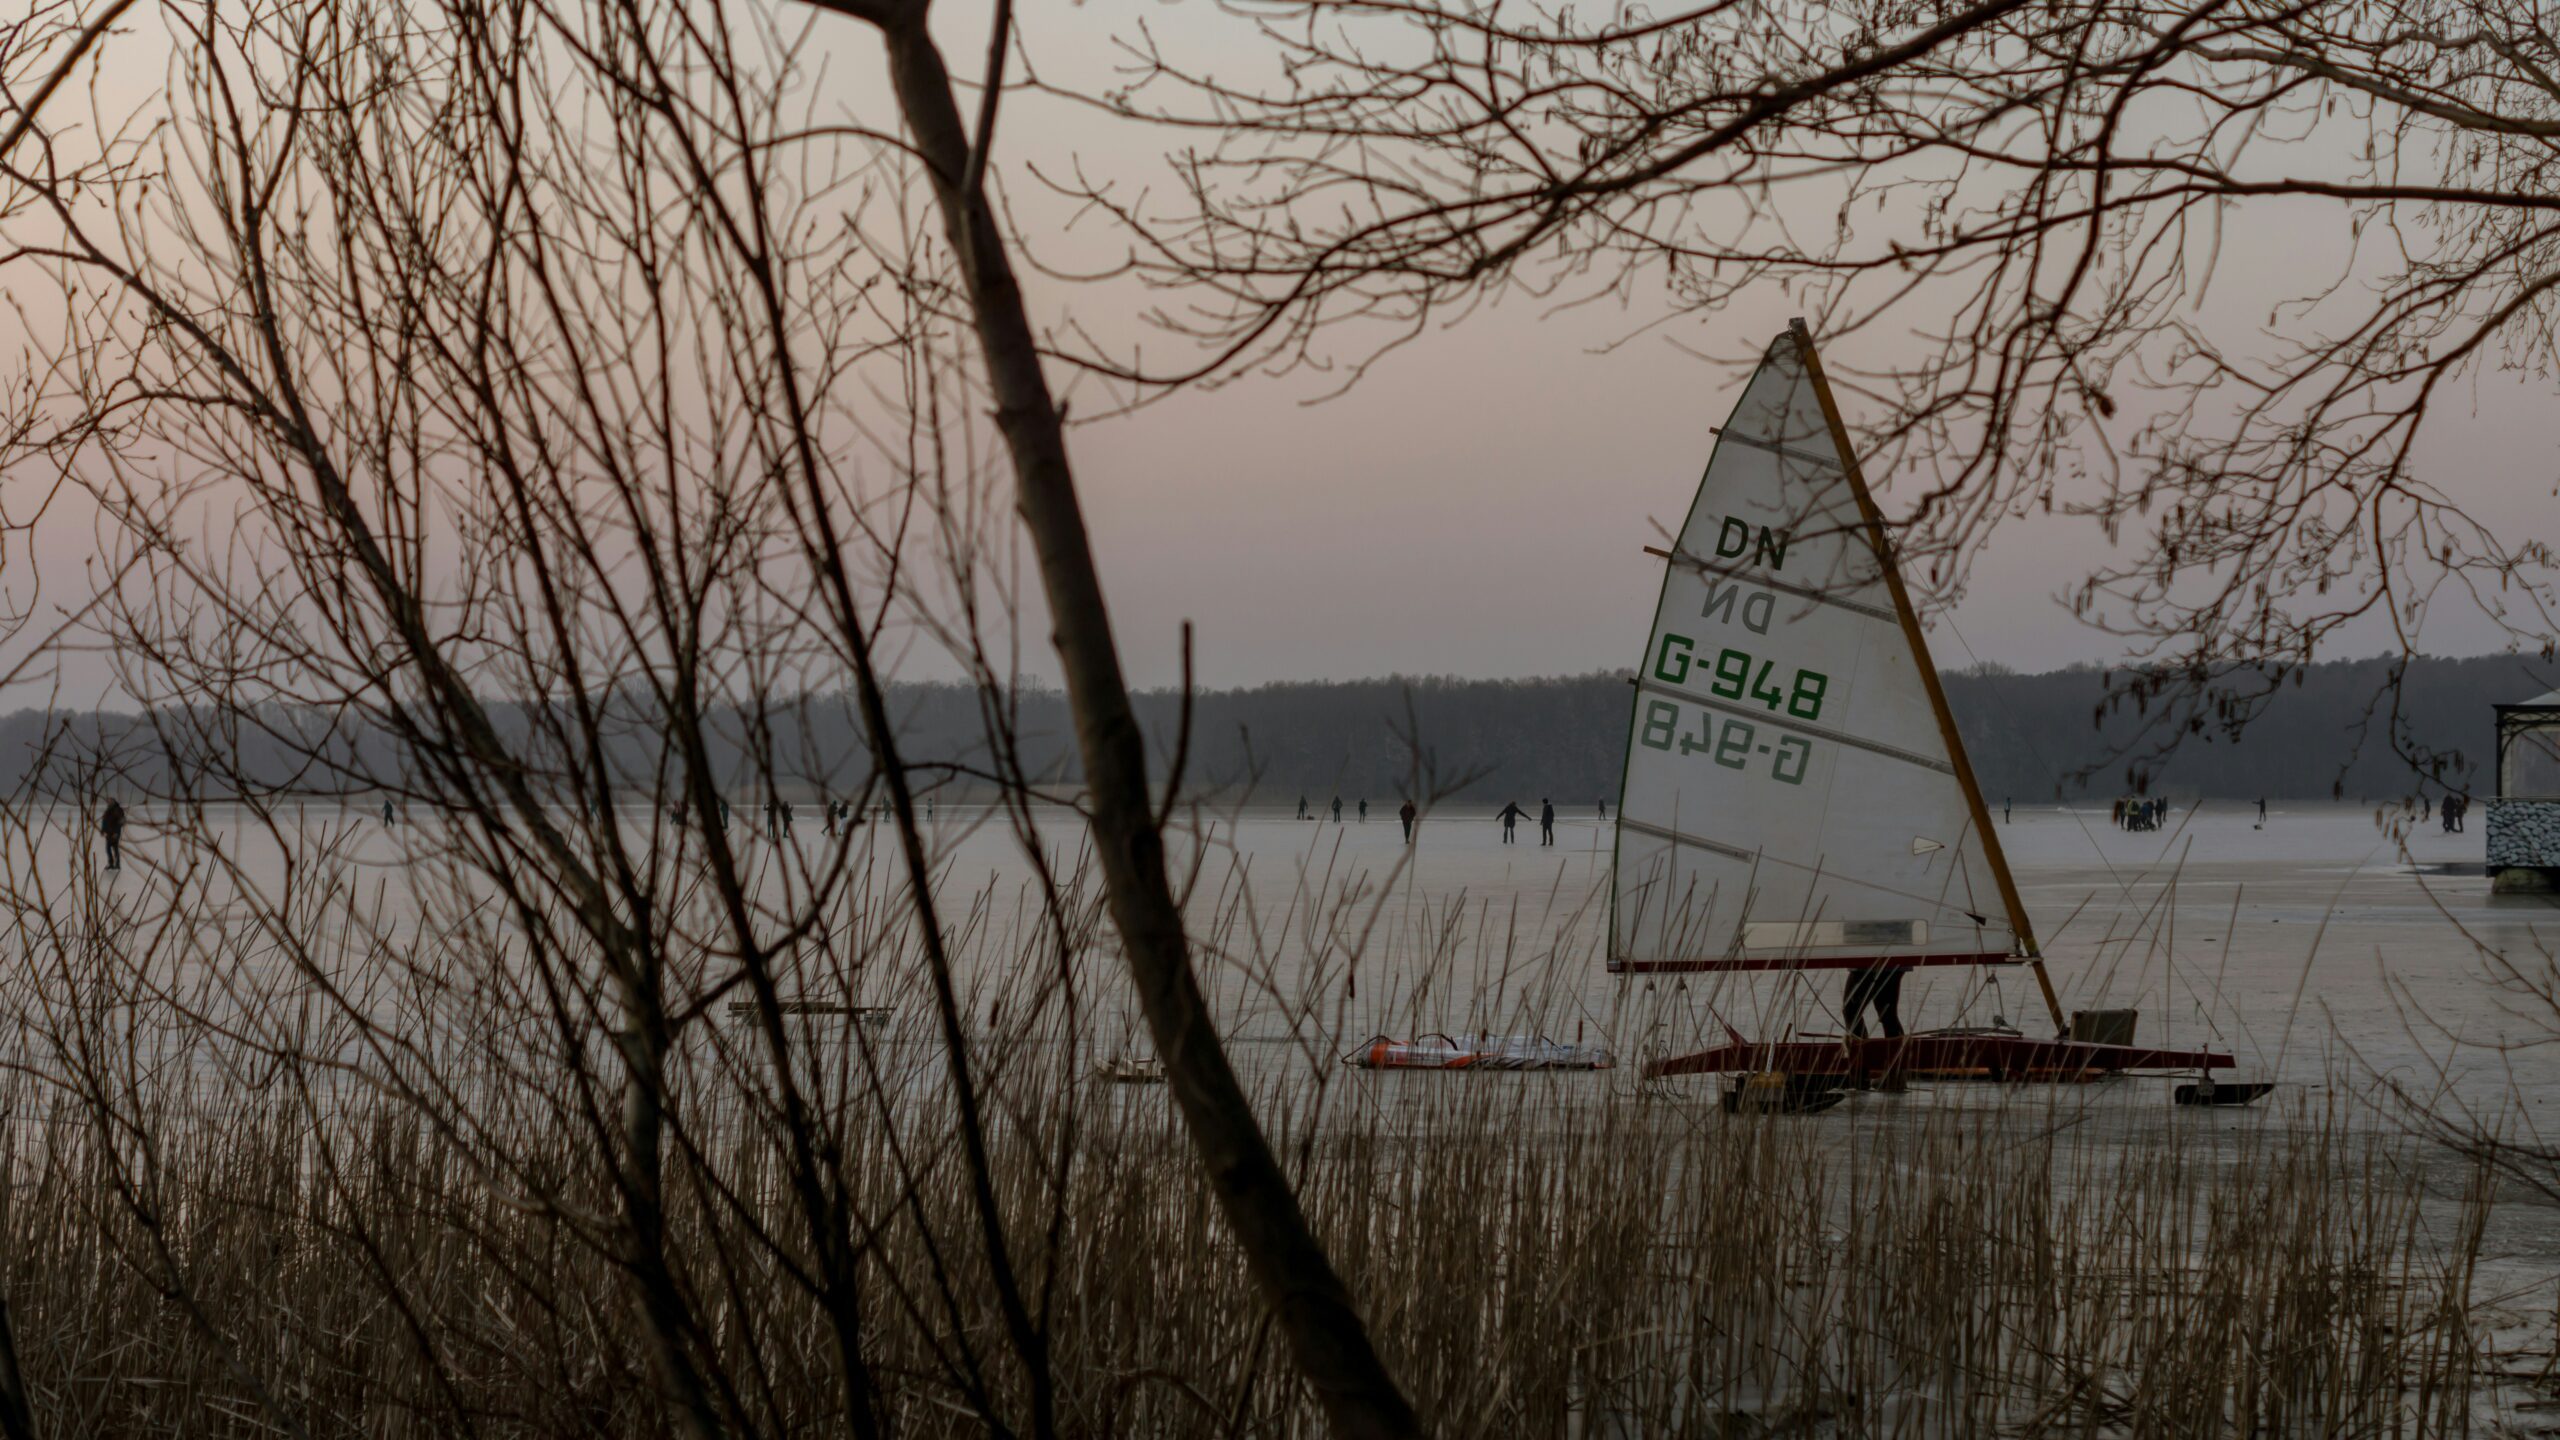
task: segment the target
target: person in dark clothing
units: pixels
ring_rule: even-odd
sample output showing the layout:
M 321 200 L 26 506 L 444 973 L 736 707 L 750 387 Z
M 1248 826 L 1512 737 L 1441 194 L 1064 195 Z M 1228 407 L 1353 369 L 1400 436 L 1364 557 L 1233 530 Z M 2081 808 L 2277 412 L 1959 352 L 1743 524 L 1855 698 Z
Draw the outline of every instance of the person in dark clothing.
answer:
M 788 802 L 781 802 L 779 806 L 781 830 L 784 834 L 788 834 L 792 828 L 794 817 L 794 807 Z
M 1542 796 L 1540 819 L 1542 837 L 1541 842 L 1542 846 L 1552 846 L 1554 842 L 1555 811 L 1550 801 Z
M 1333 822 L 1338 825 L 1342 820 L 1342 802 L 1337 794 L 1332 800 L 1330 808 Z
M 1298 803 L 1296 818 L 1301 820 L 1310 819 L 1307 798 L 1302 794 Z
M 1608 819 L 1608 813 L 1605 799 L 1598 801 L 1598 819 L 1604 822 Z
M 1364 796 L 1358 801 L 1357 810 L 1359 822 L 1365 824 L 1366 816 L 1369 808 Z
M 2012 818 L 2012 800 L 2004 796 L 2003 811 L 2003 823 L 2009 823 Z
M 107 870 L 121 869 L 121 840 L 126 824 L 126 813 L 120 801 L 111 799 L 105 808 L 100 821 L 100 830 L 104 842 Z
M 1515 843 L 1515 825 L 1522 819 L 1526 818 L 1526 812 L 1514 802 L 1509 802 L 1497 816 L 1502 825 L 1502 839 L 1505 844 Z
M 723 797 L 718 797 L 719 824 L 723 834 L 727 833 L 730 824 L 731 814 L 731 808 L 729 802 Z
M 829 799 L 824 805 L 824 834 L 829 837 L 834 837 L 837 833 L 838 804 Z
M 2262 829 L 2267 817 L 2267 801 L 2262 797 L 2256 801 L 2257 811 L 2257 823 Z
M 1898 1011 L 1900 989 L 1908 967 L 1887 965 L 1854 969 L 1847 972 L 1844 1002 L 1844 1020 L 1849 1033 L 1863 1038 L 1867 1033 L 1863 1020 L 1863 1011 L 1872 1006 L 1886 1038 L 1898 1038 L 1904 1034 Z
M 1417 809 L 1409 799 L 1403 802 L 1398 813 L 1403 831 L 1403 842 L 1408 845 L 1412 842 L 1416 821 Z

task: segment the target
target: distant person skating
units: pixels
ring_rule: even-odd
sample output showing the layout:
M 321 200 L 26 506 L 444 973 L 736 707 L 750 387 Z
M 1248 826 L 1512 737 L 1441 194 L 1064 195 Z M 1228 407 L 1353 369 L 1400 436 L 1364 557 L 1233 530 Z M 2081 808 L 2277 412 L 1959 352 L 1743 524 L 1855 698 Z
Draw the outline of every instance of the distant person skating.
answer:
M 105 851 L 105 867 L 109 870 L 121 870 L 121 841 L 126 823 L 126 813 L 119 799 L 110 799 L 100 819 L 100 829 Z
M 1515 802 L 1509 802 L 1497 816 L 1502 826 L 1502 842 L 1506 844 L 1515 843 L 1515 825 L 1522 819 L 1526 818 L 1526 812 Z
M 1365 824 L 1369 806 L 1364 796 L 1358 801 L 1357 808 L 1358 819 L 1359 823 Z
M 788 802 L 781 802 L 779 807 L 781 828 L 783 833 L 787 835 L 791 831 L 794 818 L 794 807 Z
M 2004 797 L 2003 808 L 2003 823 L 2010 823 L 2012 818 L 2012 800 L 2008 797 Z
M 1905 1034 L 1898 1013 L 1899 992 L 1908 967 L 1900 966 L 1878 966 L 1848 970 L 1845 984 L 1844 1021 L 1850 1033 L 1863 1038 L 1866 1034 L 1862 1013 L 1872 1005 L 1885 1037 L 1897 1038 Z
M 1608 819 L 1608 813 L 1605 799 L 1599 800 L 1597 806 L 1599 819 L 1604 822 Z
M 1311 818 L 1306 797 L 1302 794 L 1298 802 L 1296 819 L 1305 820 Z
M 2267 818 L 2267 801 L 2262 797 L 2256 801 L 2257 815 L 2257 820 L 2255 828 L 2263 829 Z
M 1555 811 L 1550 801 L 1542 796 L 1540 819 L 1542 846 L 1552 846 L 1554 842 Z
M 1402 803 L 1398 813 L 1403 833 L 1403 843 L 1410 845 L 1412 841 L 1416 822 L 1417 809 L 1408 798 Z
M 832 839 L 837 833 L 837 819 L 838 807 L 837 802 L 830 800 L 824 804 L 824 834 Z
M 395 813 L 392 801 L 387 798 L 382 802 L 382 822 L 385 828 L 392 828 L 395 823 Z
M 1331 812 L 1333 823 L 1339 825 L 1342 821 L 1342 803 L 1338 795 L 1331 802 Z

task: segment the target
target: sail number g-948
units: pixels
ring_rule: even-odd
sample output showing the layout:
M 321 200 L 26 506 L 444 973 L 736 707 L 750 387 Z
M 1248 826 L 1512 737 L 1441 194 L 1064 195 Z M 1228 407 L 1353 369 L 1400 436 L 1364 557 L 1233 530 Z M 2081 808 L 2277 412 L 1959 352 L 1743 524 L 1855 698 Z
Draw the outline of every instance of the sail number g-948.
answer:
M 1645 747 L 1688 755 L 1709 752 L 1717 765 L 1732 769 L 1746 769 L 1755 753 L 1772 755 L 1771 776 L 1787 784 L 1802 784 L 1813 745 L 1800 736 L 1780 735 L 1771 744 L 1759 744 L 1757 728 L 1751 721 L 1727 718 L 1720 723 L 1715 713 L 1699 708 L 1695 732 L 1681 733 L 1681 706 L 1671 700 L 1649 699 L 1638 739 Z
M 1715 658 L 1707 691 L 1718 698 L 1737 701 L 1749 697 L 1774 713 L 1781 709 L 1798 720 L 1818 720 L 1829 683 L 1826 673 L 1798 668 L 1793 673 L 1790 688 L 1782 689 L 1771 681 L 1778 662 L 1758 659 L 1755 672 L 1755 657 L 1737 648 L 1724 648 Z M 1689 637 L 1666 632 L 1657 655 L 1654 674 L 1657 679 L 1676 685 L 1688 682 L 1693 671 L 1707 672 L 1709 668 L 1704 658 L 1694 655 L 1695 644 Z

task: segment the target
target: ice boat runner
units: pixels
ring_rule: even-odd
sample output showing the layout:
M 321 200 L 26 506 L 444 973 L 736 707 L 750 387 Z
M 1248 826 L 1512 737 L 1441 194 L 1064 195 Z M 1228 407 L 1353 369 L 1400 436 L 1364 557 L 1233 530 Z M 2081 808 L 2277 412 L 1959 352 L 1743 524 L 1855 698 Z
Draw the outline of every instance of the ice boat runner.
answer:
M 2028 966 L 2057 1034 L 2041 1040 L 2002 1027 L 1893 1036 L 1750 1041 L 1735 1033 L 1714 1049 L 1647 1064 L 1647 1075 L 1751 1074 L 1759 1093 L 1820 1092 L 1822 1079 L 1907 1073 L 2010 1079 L 2082 1078 L 2137 1069 L 2209 1071 L 2234 1064 L 2229 1055 L 2101 1042 L 2066 1025 L 1890 548 L 1803 321 L 1773 340 L 1719 437 L 1674 550 L 1658 551 L 1667 572 L 1635 692 L 1617 824 L 1609 968 L 1620 973 L 1889 970 L 1921 966 Z

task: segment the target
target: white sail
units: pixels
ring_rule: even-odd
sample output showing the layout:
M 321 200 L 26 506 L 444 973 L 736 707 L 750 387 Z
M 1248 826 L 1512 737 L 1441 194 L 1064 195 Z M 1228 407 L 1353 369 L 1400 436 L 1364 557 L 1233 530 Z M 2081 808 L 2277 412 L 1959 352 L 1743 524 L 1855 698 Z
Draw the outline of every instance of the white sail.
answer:
M 1940 718 L 1905 599 L 1887 579 L 1855 470 L 1846 463 L 1816 393 L 1807 343 L 1792 331 L 1773 342 L 1720 435 L 1672 555 L 1637 681 L 1620 802 L 1612 919 L 1612 963 L 1636 969 L 1836 967 L 1867 963 L 1982 963 L 2017 955 L 2022 943 L 2005 902 L 1996 839 L 1979 832 L 1980 807 Z

